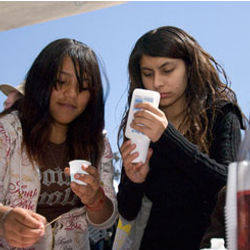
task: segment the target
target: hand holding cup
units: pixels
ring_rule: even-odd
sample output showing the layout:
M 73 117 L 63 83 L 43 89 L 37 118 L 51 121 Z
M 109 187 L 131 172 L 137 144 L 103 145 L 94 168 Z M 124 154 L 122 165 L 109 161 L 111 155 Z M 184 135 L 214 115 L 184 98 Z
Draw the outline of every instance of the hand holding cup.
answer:
M 65 168 L 65 174 L 71 176 L 71 183 L 70 185 L 72 190 L 81 200 L 83 204 L 87 205 L 91 205 L 97 200 L 99 195 L 101 195 L 99 190 L 100 188 L 100 180 L 98 170 L 93 166 L 91 166 L 91 163 L 87 161 L 81 160 L 75 160 L 72 165 L 72 161 L 68 164 L 70 164 L 70 168 Z M 76 165 L 77 165 L 77 171 L 74 170 Z
M 79 179 L 75 178 L 75 175 L 78 174 L 88 174 L 82 166 L 86 166 L 85 167 L 92 165 L 91 164 L 89 161 L 83 160 L 73 160 L 69 162 L 70 168 L 70 174 L 71 182 L 75 182 L 79 184 L 80 185 L 88 185 L 85 182 Z

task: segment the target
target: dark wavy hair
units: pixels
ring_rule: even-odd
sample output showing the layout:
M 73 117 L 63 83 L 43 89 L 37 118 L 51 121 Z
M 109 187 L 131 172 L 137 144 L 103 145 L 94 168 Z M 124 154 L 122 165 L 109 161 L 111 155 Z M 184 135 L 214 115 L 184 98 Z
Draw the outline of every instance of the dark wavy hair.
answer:
M 30 159 L 42 164 L 44 154 L 48 149 L 49 138 L 51 126 L 53 119 L 50 114 L 49 106 L 51 93 L 53 87 L 57 87 L 57 82 L 58 72 L 62 66 L 63 60 L 66 56 L 70 57 L 74 65 L 76 76 L 78 80 L 79 92 L 83 87 L 83 77 L 87 75 L 89 82 L 88 88 L 90 92 L 90 99 L 88 104 L 84 111 L 73 121 L 69 124 L 67 134 L 66 142 L 68 146 L 70 159 L 89 159 L 95 167 L 97 166 L 104 148 L 104 137 L 102 132 L 104 127 L 104 104 L 103 89 L 99 62 L 95 53 L 86 45 L 78 41 L 71 39 L 64 38 L 53 41 L 44 48 L 36 58 L 26 76 L 25 92 L 25 96 L 16 103 L 7 113 L 11 112 L 13 109 L 17 109 L 22 126 L 23 136 L 23 143 L 26 147 L 27 152 Z
M 185 93 L 187 104 L 187 109 L 185 112 L 185 116 L 181 124 L 180 131 L 185 131 L 184 136 L 199 147 L 204 152 L 209 153 L 209 149 L 212 136 L 210 125 L 210 121 L 215 118 L 215 112 L 218 107 L 220 102 L 227 101 L 237 105 L 235 93 L 230 89 L 228 77 L 221 65 L 217 63 L 213 57 L 203 50 L 196 40 L 190 35 L 179 28 L 170 26 L 165 26 L 152 30 L 143 35 L 136 43 L 131 53 L 128 66 L 129 74 L 129 86 L 127 104 L 119 130 L 118 137 L 118 146 L 120 141 L 122 132 L 126 124 L 129 104 L 131 100 L 134 88 L 144 88 L 141 77 L 140 62 L 143 55 L 155 57 L 165 57 L 181 59 L 185 62 L 188 81 Z M 225 83 L 220 79 L 220 74 L 224 77 Z M 210 114 L 208 118 L 208 110 Z

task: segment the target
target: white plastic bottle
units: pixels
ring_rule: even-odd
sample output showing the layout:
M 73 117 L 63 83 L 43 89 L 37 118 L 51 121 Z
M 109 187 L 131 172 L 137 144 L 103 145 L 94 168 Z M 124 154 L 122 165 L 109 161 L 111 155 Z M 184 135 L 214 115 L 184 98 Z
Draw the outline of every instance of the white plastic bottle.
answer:
M 136 143 L 136 149 L 132 152 L 138 152 L 139 156 L 132 162 L 134 163 L 141 162 L 145 163 L 150 141 L 150 140 L 147 136 L 140 132 L 136 130 L 131 128 L 130 125 L 133 119 L 134 115 L 134 114 L 138 109 L 134 108 L 135 104 L 140 103 L 151 103 L 156 109 L 159 105 L 160 99 L 160 95 L 158 92 L 150 90 L 136 88 L 133 92 L 132 99 L 131 98 L 130 108 L 127 121 L 125 132 L 125 136 L 130 139 L 131 139 L 132 143 Z

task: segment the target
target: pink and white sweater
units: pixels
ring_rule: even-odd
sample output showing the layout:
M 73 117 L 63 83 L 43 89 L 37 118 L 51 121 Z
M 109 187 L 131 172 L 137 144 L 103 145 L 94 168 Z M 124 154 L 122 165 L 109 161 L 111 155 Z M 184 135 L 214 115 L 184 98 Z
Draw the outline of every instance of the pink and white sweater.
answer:
M 34 211 L 36 211 L 37 204 L 40 192 L 40 175 L 39 166 L 31 163 L 25 151 L 21 151 L 22 137 L 22 131 L 21 124 L 16 111 L 0 118 L 0 205 L 5 205 L 13 207 L 20 207 Z M 103 223 L 97 225 L 91 222 L 88 217 L 84 205 L 83 207 L 74 209 L 62 215 L 61 219 L 56 222 L 53 228 L 47 225 L 45 235 L 33 246 L 24 250 L 49 250 L 54 249 L 59 250 L 64 249 L 81 250 L 90 250 L 89 242 L 88 223 L 100 229 L 110 228 L 116 220 L 117 216 L 117 206 L 115 193 L 113 185 L 113 176 L 112 153 L 110 144 L 105 136 L 105 150 L 98 168 L 100 176 L 106 196 L 112 201 L 114 210 L 110 218 Z M 0 249 L 17 249 L 9 246 L 4 239 L 0 237 Z

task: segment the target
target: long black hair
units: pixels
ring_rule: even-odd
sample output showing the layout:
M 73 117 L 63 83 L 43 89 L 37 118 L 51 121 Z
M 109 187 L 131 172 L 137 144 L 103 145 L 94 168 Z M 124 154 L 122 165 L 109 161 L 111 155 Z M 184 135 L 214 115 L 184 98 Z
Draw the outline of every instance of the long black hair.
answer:
M 129 73 L 129 80 L 128 101 L 120 127 L 118 135 L 118 145 L 127 120 L 128 111 L 128 107 L 132 97 L 133 90 L 136 88 L 144 88 L 141 77 L 140 62 L 143 55 L 147 55 L 153 57 L 164 57 L 182 59 L 185 63 L 187 71 L 187 87 L 185 91 L 185 95 L 187 103 L 187 109 L 185 112 L 185 116 L 178 129 L 192 142 L 199 146 L 202 151 L 208 153 L 212 135 L 209 125 L 215 116 L 215 112 L 218 106 L 217 104 L 223 101 L 229 101 L 237 105 L 236 95 L 229 87 L 230 82 L 222 66 L 210 55 L 203 49 L 193 37 L 181 29 L 173 26 L 164 26 L 148 32 L 138 39 L 130 55 L 128 67 Z M 225 83 L 220 78 L 220 73 L 224 77 Z M 210 117 L 208 117 L 208 109 L 210 112 Z
M 104 140 L 102 132 L 104 127 L 104 106 L 103 89 L 100 69 L 97 57 L 93 50 L 86 45 L 76 40 L 64 38 L 56 40 L 46 46 L 36 58 L 26 76 L 25 91 L 25 96 L 14 106 L 19 112 L 19 116 L 21 121 L 23 134 L 23 145 L 25 145 L 29 158 L 43 164 L 43 155 L 47 150 L 51 126 L 53 119 L 50 114 L 49 106 L 52 89 L 57 87 L 58 73 L 62 66 L 63 60 L 66 56 L 70 57 L 74 65 L 76 76 L 78 80 L 79 92 L 81 92 L 83 85 L 83 78 L 87 75 L 89 82 L 88 87 L 90 94 L 90 99 L 86 108 L 76 119 L 69 124 L 68 128 L 66 141 L 68 146 L 70 159 L 89 159 L 95 167 L 98 165 L 104 146 Z

